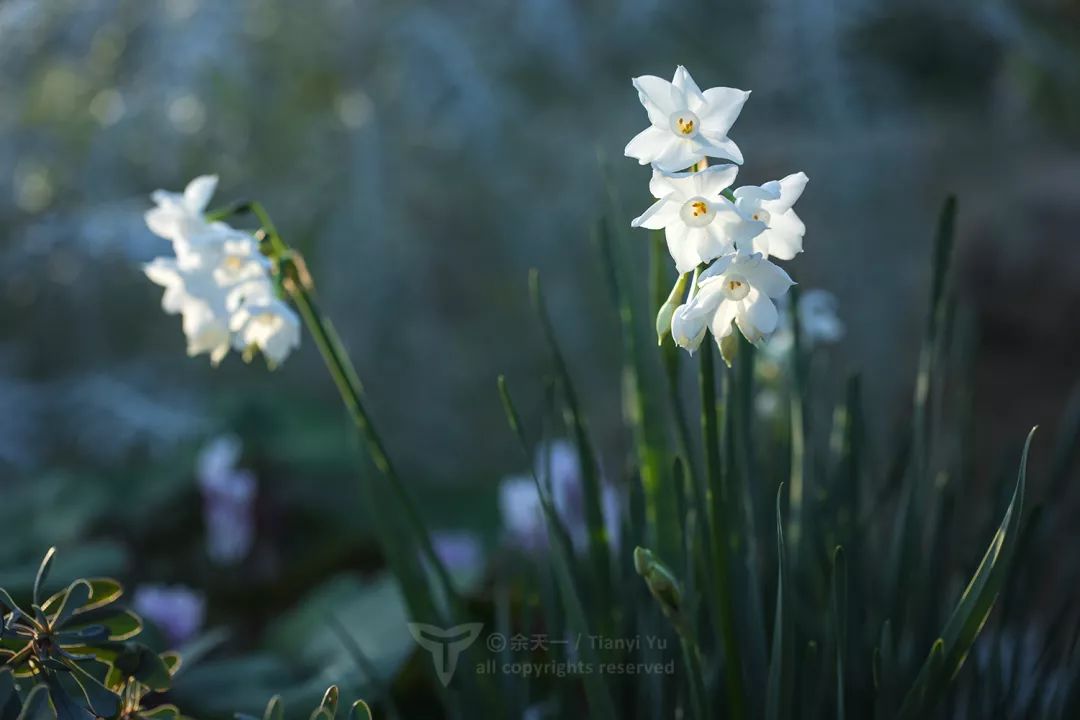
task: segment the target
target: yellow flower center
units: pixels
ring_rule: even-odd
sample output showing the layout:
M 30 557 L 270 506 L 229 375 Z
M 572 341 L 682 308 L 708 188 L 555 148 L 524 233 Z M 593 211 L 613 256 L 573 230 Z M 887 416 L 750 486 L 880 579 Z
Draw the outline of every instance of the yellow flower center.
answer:
M 669 116 L 670 129 L 677 135 L 684 138 L 690 138 L 696 136 L 700 128 L 700 121 L 697 115 L 689 110 L 681 110 Z

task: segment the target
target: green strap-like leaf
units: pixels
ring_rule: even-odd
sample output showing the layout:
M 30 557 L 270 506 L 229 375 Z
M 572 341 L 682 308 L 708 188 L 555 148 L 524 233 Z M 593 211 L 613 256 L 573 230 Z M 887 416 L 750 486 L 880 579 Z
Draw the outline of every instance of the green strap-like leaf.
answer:
M 901 720 L 912 720 L 922 716 L 933 707 L 948 684 L 955 676 L 989 615 L 1005 579 L 1019 536 L 1029 451 L 1035 429 L 1033 428 L 1026 441 L 1021 459 L 1016 486 L 1009 506 L 980 564 L 947 622 L 940 638 L 936 641 L 913 686 L 906 696 L 898 717 Z
M 837 720 L 845 720 L 845 662 L 847 647 L 847 562 L 843 547 L 837 546 L 833 555 L 832 602 L 831 608 L 832 612 L 836 646 L 836 671 L 837 675 L 836 694 Z
M 789 717 L 790 693 L 790 630 L 786 628 L 787 604 L 787 568 L 781 508 L 781 499 L 785 487 L 781 482 L 776 499 L 776 531 L 778 547 L 778 577 L 775 618 L 773 632 L 772 646 L 766 693 L 766 710 L 765 717 L 769 720 L 778 720 Z

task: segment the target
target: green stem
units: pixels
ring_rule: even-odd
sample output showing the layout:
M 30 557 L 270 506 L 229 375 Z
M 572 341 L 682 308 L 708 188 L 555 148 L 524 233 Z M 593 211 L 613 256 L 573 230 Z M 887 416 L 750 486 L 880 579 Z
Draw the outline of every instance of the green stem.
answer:
M 702 428 L 705 451 L 705 471 L 708 482 L 708 492 L 712 514 L 711 521 L 713 554 L 716 566 L 715 581 L 716 587 L 717 615 L 715 619 L 724 653 L 730 717 L 739 720 L 745 716 L 745 705 L 741 675 L 742 665 L 736 636 L 729 555 L 730 547 L 726 535 L 729 529 L 727 505 L 728 500 L 722 484 L 720 461 L 715 375 L 712 346 L 705 342 L 701 349 L 701 368 Z
M 262 204 L 254 202 L 247 207 L 257 217 L 269 241 L 269 257 L 276 262 L 286 280 L 284 286 L 315 342 L 330 374 L 375 466 L 388 480 L 414 532 L 423 555 L 433 569 L 443 592 L 453 611 L 459 605 L 459 599 L 448 572 L 437 554 L 415 502 L 393 467 L 392 463 L 364 405 L 362 385 L 349 356 L 329 319 L 320 313 L 314 301 L 305 270 L 297 263 L 295 251 L 284 242 Z

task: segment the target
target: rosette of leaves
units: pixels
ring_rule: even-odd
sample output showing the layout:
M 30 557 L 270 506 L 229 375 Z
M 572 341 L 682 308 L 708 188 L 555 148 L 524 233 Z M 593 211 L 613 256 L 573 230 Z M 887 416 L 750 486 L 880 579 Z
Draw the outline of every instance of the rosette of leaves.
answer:
M 120 648 L 113 659 L 104 681 L 106 687 L 119 696 L 121 703 L 118 720 L 176 720 L 181 717 L 181 712 L 175 705 L 165 704 L 148 709 L 143 706 L 143 699 L 152 692 L 163 692 L 169 689 L 172 678 L 180 667 L 181 659 L 177 653 L 169 652 L 159 655 L 145 646 L 135 643 L 127 643 Z
M 339 688 L 335 685 L 331 685 L 325 692 L 320 703 L 310 714 L 310 720 L 336 720 L 339 707 Z M 369 706 L 362 700 L 356 700 L 350 707 L 346 716 L 342 720 L 372 720 L 372 716 Z M 274 696 L 268 703 L 261 720 L 281 720 L 285 718 L 284 706 L 280 696 Z M 241 713 L 236 713 L 236 720 L 259 720 L 261 719 L 254 716 Z
M 41 602 L 41 595 L 55 552 L 53 547 L 45 556 L 36 575 L 29 612 L 16 604 L 7 591 L 0 588 L 0 607 L 3 611 L 0 633 L 0 666 L 9 671 L 17 689 L 22 690 L 23 713 L 28 708 L 35 709 L 44 689 L 48 712 L 64 720 L 84 720 L 95 717 L 114 718 L 122 711 L 121 696 L 106 686 L 106 675 L 114 671 L 119 660 L 128 657 L 132 652 L 126 642 L 141 632 L 142 623 L 138 615 L 116 604 L 123 591 L 118 581 L 106 578 L 80 579 Z

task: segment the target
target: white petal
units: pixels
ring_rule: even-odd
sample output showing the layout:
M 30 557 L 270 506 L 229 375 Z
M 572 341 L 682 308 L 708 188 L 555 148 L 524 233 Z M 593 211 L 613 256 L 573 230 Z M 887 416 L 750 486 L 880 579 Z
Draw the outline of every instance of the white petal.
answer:
M 783 269 L 766 259 L 762 258 L 756 258 L 740 265 L 740 270 L 754 288 L 758 289 L 765 295 L 771 298 L 781 297 L 795 283 Z
M 639 98 L 649 113 L 651 121 L 659 125 L 667 123 L 670 115 L 678 109 L 673 100 L 673 85 L 668 81 L 656 76 L 646 75 L 632 79 L 634 87 L 638 90 Z
M 767 201 L 775 201 L 781 198 L 781 186 L 779 182 L 775 181 L 771 181 L 759 186 L 742 186 L 736 189 L 733 193 L 737 199 L 743 199 L 760 202 Z
M 736 259 L 736 255 L 726 255 L 719 258 L 715 261 L 699 275 L 699 279 L 698 283 L 699 287 L 704 288 L 708 281 L 714 278 L 720 278 L 729 269 L 731 265 Z
M 771 214 L 782 213 L 790 209 L 801 196 L 808 182 L 808 178 L 802 171 L 787 176 L 776 183 L 780 190 L 778 199 L 763 205 Z
M 651 125 L 634 137 L 627 145 L 624 151 L 625 156 L 638 159 L 640 164 L 645 165 L 650 163 L 665 151 L 669 142 L 675 138 L 671 132 Z
M 736 248 L 732 239 L 726 231 L 725 224 L 714 222 L 701 229 L 701 236 L 698 241 L 697 251 L 701 261 L 706 262 L 733 252 Z
M 700 111 L 696 111 L 702 121 L 704 127 L 714 130 L 722 135 L 726 135 L 738 117 L 746 101 L 750 97 L 750 92 L 726 87 L 717 87 L 705 90 L 702 94 L 706 104 Z
M 688 305 L 684 304 L 676 308 L 673 314 L 671 329 L 672 337 L 676 344 L 692 353 L 699 347 L 705 333 L 708 314 L 700 312 L 692 313 Z
M 653 167 L 653 173 L 650 179 L 649 189 L 653 196 L 657 198 L 667 197 L 673 193 L 678 192 L 685 185 L 681 181 L 688 175 L 685 173 L 665 173 Z
M 700 89 L 684 66 L 679 65 L 676 70 L 672 85 L 682 91 L 687 101 L 687 105 L 691 110 L 696 107 L 700 108 L 707 105 L 707 101 Z
M 723 300 L 717 307 L 715 313 L 710 321 L 710 330 L 718 342 L 720 338 L 725 337 L 731 333 L 732 327 L 732 322 L 736 317 L 737 303 L 727 300 Z
M 694 243 L 690 238 L 690 229 L 683 222 L 674 222 L 665 229 L 665 234 L 668 250 L 675 263 L 679 273 L 691 272 L 701 261 Z
M 692 166 L 701 160 L 705 155 L 702 144 L 696 141 L 680 138 L 671 133 L 668 133 L 669 140 L 661 152 L 651 160 L 656 167 L 666 172 L 676 172 Z
M 741 301 L 741 310 L 745 315 L 746 319 L 754 326 L 761 335 L 767 335 L 775 330 L 778 320 L 778 315 L 776 307 L 770 298 L 753 288 L 745 299 Z
M 642 227 L 655 230 L 662 229 L 671 223 L 679 220 L 679 204 L 665 199 L 660 199 L 655 202 L 643 213 L 631 222 L 631 227 Z
M 200 214 L 204 212 L 209 203 L 218 183 L 218 177 L 214 175 L 204 175 L 193 179 L 186 187 L 184 193 L 184 203 L 189 211 Z
M 738 173 L 738 166 L 733 164 L 720 164 L 711 166 L 699 173 L 701 193 L 704 197 L 709 198 L 719 195 L 726 189 L 732 185 Z
M 731 161 L 738 164 L 742 164 L 744 160 L 741 151 L 734 141 L 727 137 L 716 134 L 711 134 L 704 130 L 700 135 L 708 141 L 703 147 L 703 154 L 715 158 Z
M 717 232 L 722 233 L 738 249 L 745 252 L 752 251 L 753 240 L 766 229 L 766 225 L 758 221 L 743 219 L 739 214 L 733 212 L 718 212 L 712 224 L 717 226 Z
M 778 217 L 774 216 L 770 222 L 770 227 L 753 241 L 754 252 L 760 252 L 767 257 L 772 256 L 782 260 L 790 260 L 803 250 L 803 242 L 804 226 L 792 210 Z

